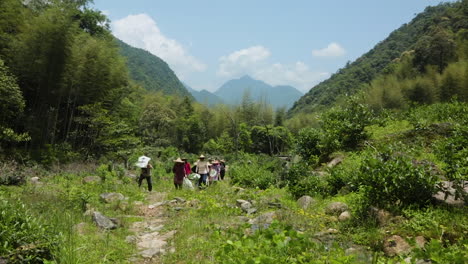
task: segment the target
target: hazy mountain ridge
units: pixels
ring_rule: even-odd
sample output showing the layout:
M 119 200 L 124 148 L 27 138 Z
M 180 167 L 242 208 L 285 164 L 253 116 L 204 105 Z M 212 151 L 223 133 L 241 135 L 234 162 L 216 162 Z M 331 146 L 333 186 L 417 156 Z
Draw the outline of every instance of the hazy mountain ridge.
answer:
M 187 84 L 183 83 L 186 89 L 190 92 L 197 102 L 204 104 L 208 106 L 213 106 L 219 104 L 223 104 L 224 102 L 223 100 L 216 95 L 204 89 L 200 91 L 195 90 L 189 86 Z
M 247 91 L 254 101 L 265 100 L 275 108 L 282 107 L 290 108 L 292 104 L 302 96 L 302 93 L 294 87 L 286 85 L 276 86 L 272 86 L 262 81 L 254 79 L 247 75 L 240 78 L 228 81 L 221 86 L 214 94 L 216 95 L 229 104 L 236 104 L 240 102 Z

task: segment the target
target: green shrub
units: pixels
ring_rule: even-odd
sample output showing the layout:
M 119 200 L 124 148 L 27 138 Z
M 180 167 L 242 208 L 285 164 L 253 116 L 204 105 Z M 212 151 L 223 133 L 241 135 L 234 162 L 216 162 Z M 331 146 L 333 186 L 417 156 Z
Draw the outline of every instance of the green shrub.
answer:
M 236 184 L 245 187 L 250 187 L 254 188 L 257 187 L 261 189 L 265 189 L 272 185 L 276 184 L 277 180 L 274 174 L 258 164 L 252 165 L 254 164 L 244 163 L 246 164 L 241 164 L 231 167 L 229 174 L 231 178 L 233 184 Z
M 441 141 L 437 150 L 437 156 L 446 164 L 443 169 L 448 180 L 453 181 L 453 186 L 456 190 L 455 194 L 457 198 L 463 198 L 468 202 L 468 196 L 464 190 L 464 181 L 468 180 L 468 126 L 460 126 L 462 125 L 456 127 L 451 136 L 446 139 Z
M 287 180 L 289 189 L 291 193 L 294 197 L 298 198 L 304 195 L 310 195 L 314 196 L 321 195 L 328 195 L 330 191 L 326 181 L 319 175 L 311 171 L 310 167 L 305 162 L 301 162 L 293 165 L 289 170 Z
M 364 140 L 368 138 L 368 135 L 364 128 L 373 122 L 373 114 L 368 106 L 358 103 L 356 98 L 352 98 L 347 103 L 345 107 L 340 107 L 334 108 L 326 112 L 322 117 L 323 122 L 322 127 L 324 135 L 324 139 L 322 149 L 322 153 L 331 153 L 334 151 L 341 149 L 354 149 Z
M 316 164 L 318 161 L 321 154 L 321 143 L 323 134 L 320 130 L 313 128 L 305 128 L 301 129 L 297 138 L 296 147 L 296 152 L 304 159 L 312 164 Z
M 369 203 L 380 208 L 391 209 L 403 208 L 412 205 L 416 205 L 421 206 L 427 204 L 436 190 L 435 184 L 439 181 L 438 177 L 431 169 L 429 165 L 423 162 L 416 162 L 399 152 L 395 152 L 390 149 L 385 151 L 374 154 L 365 154 L 363 161 L 356 176 L 356 184 L 364 194 Z
M 292 227 L 282 225 L 274 221 L 270 227 L 258 229 L 251 235 L 245 235 L 242 228 L 230 231 L 229 238 L 224 245 L 218 249 L 215 255 L 216 263 L 244 263 L 248 264 L 261 263 L 269 263 L 273 264 L 280 263 L 354 263 L 355 257 L 345 255 L 344 250 L 334 243 L 330 248 L 323 244 L 315 241 L 309 237 L 296 231 Z
M 12 263 L 43 263 L 43 259 L 52 259 L 51 251 L 58 240 L 58 237 L 49 231 L 47 226 L 41 223 L 40 219 L 36 218 L 27 210 L 25 205 L 21 202 L 13 203 L 2 198 L 0 205 L 0 256 L 5 257 Z
M 280 180 L 280 176 L 283 169 L 281 160 L 277 158 L 264 155 L 239 154 L 238 161 L 229 166 L 229 175 L 233 183 L 246 187 L 265 189 L 271 186 L 279 184 Z

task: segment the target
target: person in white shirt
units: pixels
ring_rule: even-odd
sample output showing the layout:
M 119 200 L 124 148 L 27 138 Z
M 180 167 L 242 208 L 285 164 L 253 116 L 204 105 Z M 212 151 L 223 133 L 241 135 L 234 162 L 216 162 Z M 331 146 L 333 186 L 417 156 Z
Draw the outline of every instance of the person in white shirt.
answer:
M 209 173 L 209 162 L 205 161 L 205 157 L 204 155 L 200 155 L 199 159 L 197 162 L 196 173 L 200 175 L 199 183 L 198 184 L 200 188 L 203 185 L 201 184 L 206 185 L 208 173 Z

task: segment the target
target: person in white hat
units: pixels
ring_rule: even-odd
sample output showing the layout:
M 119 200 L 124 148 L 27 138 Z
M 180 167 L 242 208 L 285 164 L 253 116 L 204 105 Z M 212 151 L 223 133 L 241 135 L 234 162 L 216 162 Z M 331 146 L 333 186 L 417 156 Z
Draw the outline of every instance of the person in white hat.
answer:
M 139 157 L 138 161 L 135 165 L 141 168 L 141 172 L 140 176 L 138 180 L 138 186 L 141 187 L 142 182 L 145 178 L 146 179 L 148 186 L 148 191 L 152 192 L 152 186 L 151 171 L 153 168 L 151 164 L 148 162 L 152 159 L 144 155 L 140 157 Z

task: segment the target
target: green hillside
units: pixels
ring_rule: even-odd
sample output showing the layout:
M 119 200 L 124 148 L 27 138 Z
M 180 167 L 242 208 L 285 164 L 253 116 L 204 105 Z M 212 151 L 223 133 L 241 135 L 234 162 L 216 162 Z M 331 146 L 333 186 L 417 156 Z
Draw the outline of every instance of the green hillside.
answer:
M 468 7 L 467 1 L 453 3 L 444 3 L 434 7 L 427 7 L 424 12 L 419 14 L 409 23 L 403 25 L 389 35 L 386 39 L 379 43 L 371 50 L 363 55 L 355 61 L 347 65 L 329 78 L 311 89 L 308 93 L 298 100 L 290 110 L 289 114 L 318 111 L 334 104 L 340 97 L 352 95 L 366 87 L 380 74 L 386 72 L 388 66 L 393 62 L 398 59 L 406 52 L 412 53 L 416 51 L 412 58 L 415 68 L 424 69 L 425 66 L 454 61 L 449 41 L 458 41 L 459 45 L 466 36 L 468 25 L 467 13 Z M 446 61 L 429 61 L 423 58 L 438 58 Z M 428 46 L 433 39 L 432 49 Z M 439 55 L 435 54 L 439 50 Z
M 162 91 L 166 94 L 175 94 L 192 97 L 191 95 L 183 85 L 165 61 L 143 49 L 135 48 L 127 44 L 120 40 L 117 40 L 120 50 L 121 55 L 126 58 L 128 68 L 131 80 L 132 79 L 141 85 L 148 91 Z

